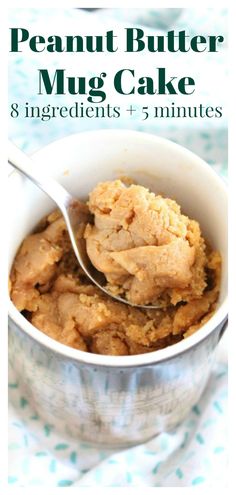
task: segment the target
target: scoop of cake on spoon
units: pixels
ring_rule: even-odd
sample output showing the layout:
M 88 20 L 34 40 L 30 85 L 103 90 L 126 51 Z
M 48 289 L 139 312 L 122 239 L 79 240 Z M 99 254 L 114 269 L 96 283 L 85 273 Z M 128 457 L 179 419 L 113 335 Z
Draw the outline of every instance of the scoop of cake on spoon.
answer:
M 9 142 L 9 149 L 8 162 L 11 165 L 30 180 L 53 200 L 63 215 L 73 249 L 79 264 L 89 279 L 107 295 L 118 301 L 134 307 L 153 309 L 159 309 L 161 305 L 143 305 L 135 304 L 120 295 L 116 295 L 110 292 L 106 287 L 107 281 L 104 275 L 93 266 L 87 254 L 85 240 L 82 235 L 77 235 L 81 227 L 81 234 L 84 228 L 87 223 L 91 222 L 92 216 L 86 204 L 74 197 L 58 182 L 54 179 L 43 174 L 34 163 L 33 159 L 29 157 L 11 142 Z

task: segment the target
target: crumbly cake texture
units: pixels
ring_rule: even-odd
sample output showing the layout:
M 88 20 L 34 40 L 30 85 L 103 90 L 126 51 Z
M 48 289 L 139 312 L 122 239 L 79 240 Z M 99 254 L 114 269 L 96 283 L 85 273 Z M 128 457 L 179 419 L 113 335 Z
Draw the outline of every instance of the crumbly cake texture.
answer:
M 133 184 L 127 187 L 122 181 L 99 183 L 89 196 L 88 207 L 94 218 L 94 225 L 88 224 L 84 233 L 88 254 L 94 266 L 106 276 L 109 289 L 115 293 L 124 295 L 131 301 L 138 304 L 161 302 L 163 307 L 157 310 L 135 308 L 112 300 L 90 282 L 80 268 L 72 250 L 64 221 L 58 211 L 52 213 L 42 222 L 36 233 L 28 236 L 23 242 L 15 258 L 10 277 L 10 288 L 12 301 L 31 323 L 50 337 L 66 345 L 88 352 L 111 355 L 124 355 L 145 353 L 160 349 L 175 343 L 197 331 L 214 313 L 219 293 L 221 268 L 221 258 L 219 253 L 211 250 L 202 237 L 199 224 L 181 213 L 180 206 L 173 200 L 150 192 L 144 187 Z

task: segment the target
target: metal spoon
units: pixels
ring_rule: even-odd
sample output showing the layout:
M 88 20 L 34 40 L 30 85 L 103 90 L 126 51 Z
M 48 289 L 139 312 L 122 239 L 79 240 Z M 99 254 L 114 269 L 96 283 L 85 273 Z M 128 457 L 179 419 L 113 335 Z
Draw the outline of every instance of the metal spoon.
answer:
M 134 307 L 152 309 L 157 309 L 161 307 L 157 305 L 137 305 L 120 296 L 115 296 L 106 289 L 107 282 L 104 275 L 100 272 L 91 264 L 86 251 L 86 244 L 83 238 L 78 238 L 77 232 L 80 225 L 83 226 L 91 220 L 91 215 L 86 205 L 69 194 L 60 183 L 50 177 L 44 176 L 31 159 L 11 142 L 9 142 L 9 156 L 8 161 L 12 166 L 23 174 L 28 178 L 54 201 L 60 210 L 64 218 L 66 224 L 73 249 L 80 265 L 90 280 L 105 293 L 109 296 L 118 301 Z

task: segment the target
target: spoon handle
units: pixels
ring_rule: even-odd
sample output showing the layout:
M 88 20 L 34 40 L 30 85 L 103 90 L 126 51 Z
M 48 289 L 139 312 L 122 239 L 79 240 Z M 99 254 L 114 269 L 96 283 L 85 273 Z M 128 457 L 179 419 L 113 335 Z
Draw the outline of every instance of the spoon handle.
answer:
M 16 146 L 11 142 L 9 140 L 8 149 L 8 162 L 16 169 L 22 173 L 51 198 L 58 206 L 62 211 L 73 201 L 73 197 L 63 188 L 63 186 L 53 179 L 49 177 L 45 177 L 41 170 L 39 171 L 32 159 L 29 157 Z
M 90 274 L 87 268 L 88 263 L 85 248 L 82 249 L 82 237 L 82 232 L 86 223 L 89 221 L 89 212 L 88 208 L 85 204 L 74 198 L 56 181 L 48 176 L 46 177 L 38 170 L 33 161 L 18 148 L 13 143 L 9 142 L 9 149 L 8 162 L 16 169 L 22 173 L 44 192 L 57 204 L 63 215 L 74 251 L 80 264 L 89 277 L 91 278 Z M 81 225 L 81 232 L 77 239 L 78 230 Z

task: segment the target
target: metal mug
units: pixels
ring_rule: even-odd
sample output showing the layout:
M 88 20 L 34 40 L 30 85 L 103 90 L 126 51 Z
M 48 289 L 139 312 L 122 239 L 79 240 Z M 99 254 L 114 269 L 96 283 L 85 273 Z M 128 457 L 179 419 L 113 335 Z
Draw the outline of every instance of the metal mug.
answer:
M 193 335 L 176 344 L 154 352 L 132 356 L 106 356 L 88 353 L 71 348 L 53 340 L 30 324 L 9 301 L 9 359 L 21 382 L 22 387 L 31 398 L 34 407 L 46 422 L 56 424 L 58 429 L 90 443 L 113 447 L 123 447 L 143 442 L 164 430 L 171 429 L 181 422 L 201 395 L 207 383 L 214 359 L 216 347 L 226 326 L 227 302 L 227 197 L 225 184 L 204 161 L 186 149 L 165 139 L 136 131 L 105 130 L 76 134 L 52 143 L 36 153 L 33 157 L 42 168 L 46 163 L 48 173 L 60 181 L 73 194 L 85 200 L 89 192 L 99 181 L 109 180 L 126 175 L 155 192 L 160 192 L 177 200 L 181 205 L 183 211 L 199 221 L 204 234 L 214 247 L 222 252 L 223 266 L 220 296 L 217 309 L 211 319 Z M 10 268 L 20 243 L 43 216 L 53 209 L 53 203 L 29 181 L 14 171 L 9 178 L 11 202 L 10 207 L 10 219 L 11 233 L 9 264 Z

